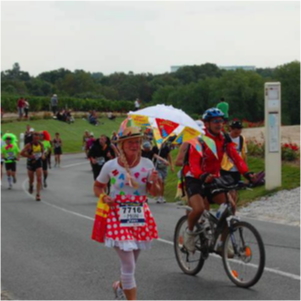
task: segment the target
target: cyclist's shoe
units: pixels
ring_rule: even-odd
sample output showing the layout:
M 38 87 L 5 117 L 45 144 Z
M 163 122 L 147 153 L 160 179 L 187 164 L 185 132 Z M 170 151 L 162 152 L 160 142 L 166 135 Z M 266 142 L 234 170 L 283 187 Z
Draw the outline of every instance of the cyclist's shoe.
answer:
M 29 190 L 28 190 L 31 195 L 33 192 L 33 185 L 30 185 L 29 188 Z
M 157 202 L 159 204 L 166 203 L 166 201 L 164 197 L 158 197 Z
M 16 183 L 17 181 L 15 176 L 13 176 L 13 183 Z
M 113 288 L 115 296 L 115 300 L 126 300 L 126 298 L 122 288 L 121 287 L 120 281 L 117 281 L 113 283 Z
M 190 252 L 194 253 L 196 249 L 195 244 L 195 235 L 194 233 L 190 233 L 185 230 L 184 233 L 184 245 L 186 249 Z
M 229 255 L 226 257 L 231 258 L 235 257 L 234 256 L 234 251 L 232 246 L 230 245 L 228 245 L 227 255 Z M 221 243 L 221 245 L 217 247 L 216 253 L 222 257 L 222 254 L 223 246 Z
M 37 194 L 36 197 L 36 201 L 41 201 L 41 198 L 39 194 Z

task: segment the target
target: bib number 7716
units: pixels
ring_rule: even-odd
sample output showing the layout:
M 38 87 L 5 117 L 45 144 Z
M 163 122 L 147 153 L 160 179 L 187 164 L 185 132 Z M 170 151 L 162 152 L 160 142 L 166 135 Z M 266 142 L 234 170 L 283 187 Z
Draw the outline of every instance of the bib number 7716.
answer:
M 145 224 L 145 218 L 143 204 L 137 203 L 127 203 L 123 204 L 119 204 L 119 213 L 120 217 L 119 218 L 120 222 L 120 226 L 125 227 L 144 226 Z

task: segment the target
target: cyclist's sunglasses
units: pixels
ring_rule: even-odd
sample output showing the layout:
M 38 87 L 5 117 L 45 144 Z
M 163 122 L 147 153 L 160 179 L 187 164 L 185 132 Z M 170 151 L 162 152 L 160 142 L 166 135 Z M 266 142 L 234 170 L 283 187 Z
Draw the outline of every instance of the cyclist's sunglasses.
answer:
M 211 120 L 211 122 L 216 124 L 220 123 L 224 123 L 224 120 L 222 119 L 215 119 Z

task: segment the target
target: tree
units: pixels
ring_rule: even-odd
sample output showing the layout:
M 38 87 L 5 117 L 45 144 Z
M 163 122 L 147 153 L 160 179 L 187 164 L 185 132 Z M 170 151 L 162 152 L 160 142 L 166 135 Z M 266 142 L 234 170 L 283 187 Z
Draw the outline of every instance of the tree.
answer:
M 285 124 L 300 124 L 300 61 L 295 61 L 278 67 L 275 70 L 274 75 L 275 79 L 281 82 L 281 86 L 282 112 L 282 122 Z

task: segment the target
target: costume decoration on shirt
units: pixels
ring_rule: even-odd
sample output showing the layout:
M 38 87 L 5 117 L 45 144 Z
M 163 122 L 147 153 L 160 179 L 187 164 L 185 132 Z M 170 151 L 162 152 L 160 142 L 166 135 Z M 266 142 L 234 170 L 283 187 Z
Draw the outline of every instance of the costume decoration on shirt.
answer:
M 116 182 L 116 178 L 111 178 L 110 180 L 111 184 L 115 184 Z
M 141 181 L 144 183 L 148 182 L 147 181 L 147 178 L 145 176 L 144 179 L 143 177 Z
M 6 144 L 8 145 L 4 148 L 7 150 L 10 150 L 8 149 L 13 148 L 13 144 Z
M 115 169 L 115 170 L 112 171 L 112 173 L 115 177 L 116 176 L 119 174 L 119 171 Z
M 119 195 L 125 195 L 125 192 L 124 191 L 120 191 Z
M 135 190 L 133 194 L 137 196 L 141 195 L 140 194 L 139 191 L 136 190 L 136 192 Z
M 206 143 L 206 144 L 216 157 L 217 158 L 218 158 L 216 145 L 214 140 L 207 136 L 202 136 L 203 141 Z
M 137 172 L 133 174 L 135 175 L 134 176 L 138 179 L 140 175 L 140 174 L 141 173 Z
M 124 174 L 122 174 L 117 178 L 120 179 L 124 180 L 125 178 Z

